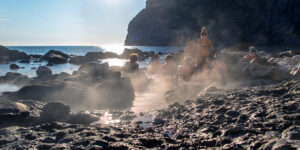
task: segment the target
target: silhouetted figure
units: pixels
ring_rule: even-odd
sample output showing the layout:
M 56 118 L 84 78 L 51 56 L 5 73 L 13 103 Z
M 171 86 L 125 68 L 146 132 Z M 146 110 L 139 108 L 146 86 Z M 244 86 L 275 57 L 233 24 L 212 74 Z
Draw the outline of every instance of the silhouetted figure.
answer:
M 195 60 L 195 67 L 198 69 L 196 70 L 201 70 L 209 65 L 209 64 L 214 58 L 216 56 L 214 48 L 212 41 L 208 38 L 208 33 L 205 27 L 203 27 L 200 35 L 201 37 L 202 38 L 198 40 L 197 50 L 195 54 L 195 57 L 193 57 Z
M 189 81 L 191 78 L 195 70 L 193 60 L 191 57 L 186 57 L 184 61 L 184 65 L 182 65 L 178 67 L 179 79 L 185 81 Z
M 125 64 L 125 67 L 126 71 L 133 73 L 134 72 L 138 71 L 139 67 L 139 66 L 138 62 L 137 64 L 138 56 L 137 54 L 131 54 L 130 57 L 130 61 Z

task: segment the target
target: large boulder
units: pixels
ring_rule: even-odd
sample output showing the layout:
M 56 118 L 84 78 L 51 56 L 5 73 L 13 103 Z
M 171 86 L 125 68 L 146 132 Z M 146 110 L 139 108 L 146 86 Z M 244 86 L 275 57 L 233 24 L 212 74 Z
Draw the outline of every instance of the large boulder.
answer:
M 11 64 L 10 67 L 11 70 L 15 70 L 21 68 L 19 66 L 15 64 Z
M 268 79 L 276 81 L 281 81 L 289 78 L 289 74 L 284 70 L 277 66 L 271 66 L 267 64 L 263 64 L 258 62 L 256 63 L 252 63 L 248 66 L 247 70 L 249 71 L 249 75 L 254 79 Z
M 59 74 L 54 74 L 53 77 L 55 80 L 59 80 L 60 81 L 61 80 L 62 81 L 66 79 L 71 76 L 71 75 L 65 72 L 63 72 Z
M 21 73 L 8 72 L 4 75 L 6 76 L 0 76 L 0 83 L 6 83 L 10 84 L 23 85 L 29 84 L 31 80 L 28 76 L 20 74 Z
M 81 65 L 88 62 L 92 62 L 91 61 L 88 57 L 82 56 L 76 56 L 72 58 L 69 60 L 69 63 L 79 65 Z
M 81 124 L 88 125 L 99 120 L 100 120 L 99 117 L 89 114 L 80 113 L 78 114 L 74 114 L 70 116 L 70 118 L 68 122 L 72 124 Z
M 128 59 L 129 59 L 130 55 L 133 54 L 133 53 L 138 55 L 140 57 L 138 57 L 140 61 L 142 61 L 149 57 L 155 56 L 153 55 L 156 53 L 152 52 L 143 52 L 142 50 L 138 49 L 126 49 L 128 48 L 124 49 L 123 53 L 121 54 L 121 58 Z
M 63 122 L 68 120 L 70 113 L 70 108 L 69 106 L 64 104 L 65 103 L 57 102 L 48 102 L 43 108 L 40 114 L 40 118 L 39 118 L 41 122 L 54 122 L 56 121 Z
M 58 81 L 51 81 L 53 82 L 48 82 L 38 83 L 34 85 L 28 85 L 23 87 L 17 91 L 15 92 L 4 92 L 2 96 L 0 98 L 6 100 L 21 100 L 19 99 L 26 100 L 47 101 L 59 101 L 64 102 L 69 105 L 75 108 L 76 107 L 80 107 L 80 106 L 86 99 L 86 91 L 88 88 L 88 86 L 83 85 L 79 83 L 70 82 Z
M 37 76 L 40 78 L 50 78 L 52 75 L 52 70 L 45 66 L 40 66 L 36 71 Z
M 0 104 L 0 114 L 7 113 L 14 113 L 29 112 L 29 107 L 27 105 L 17 102 L 3 102 L 1 103 Z
M 103 52 L 105 53 L 101 52 L 89 52 L 84 56 L 87 58 L 91 61 L 98 61 L 98 59 L 104 59 L 115 58 L 119 58 L 121 57 L 117 54 L 112 52 Z
M 5 47 L 0 45 L 0 63 L 3 63 L 11 61 L 15 61 L 21 59 L 26 59 L 30 58 L 26 53 L 17 51 L 18 50 L 11 50 Z
M 20 63 L 29 64 L 30 63 L 30 59 L 29 58 L 27 59 L 23 59 L 18 62 Z
M 37 118 L 33 116 L 32 117 L 30 113 L 30 109 L 27 105 L 17 102 L 7 102 L 3 101 L 5 102 L 0 102 L 0 119 L 1 125 L 0 123 L 0 128 L 11 126 L 26 126 L 31 125 L 35 123 Z
M 104 77 L 109 71 L 109 67 L 108 63 L 101 64 L 97 63 L 86 63 L 80 67 L 79 70 L 80 71 L 85 72 L 89 74 L 93 77 Z
M 49 64 L 60 64 L 67 63 L 70 56 L 62 52 L 54 50 L 51 50 L 47 52 L 42 58 L 43 59 L 47 61 L 48 61 Z
M 97 61 L 99 59 L 103 59 L 104 57 L 104 53 L 102 52 L 89 52 L 84 56 L 86 57 L 92 61 Z
M 124 109 L 132 107 L 134 98 L 135 98 L 134 89 L 131 82 L 129 78 L 125 77 L 122 77 L 118 79 L 108 79 L 104 81 L 98 86 L 97 87 L 97 93 L 99 96 L 97 106 L 99 108 L 103 108 L 120 109 Z
M 105 52 L 103 58 L 104 59 L 116 58 L 120 58 L 121 57 L 117 54 L 112 52 Z

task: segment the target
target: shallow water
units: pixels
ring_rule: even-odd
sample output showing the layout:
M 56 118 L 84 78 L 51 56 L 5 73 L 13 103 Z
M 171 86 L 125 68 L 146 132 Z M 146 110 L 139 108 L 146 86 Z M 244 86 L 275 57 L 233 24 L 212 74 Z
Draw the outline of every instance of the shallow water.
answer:
M 32 62 L 29 64 L 24 64 L 16 62 L 12 62 L 9 64 L 5 64 L 0 64 L 0 76 L 2 76 L 6 74 L 8 72 L 15 72 L 20 73 L 24 75 L 26 75 L 30 77 L 35 77 L 36 75 L 36 71 L 39 66 L 43 66 L 47 65 L 47 62 L 45 61 L 41 62 L 36 63 Z M 73 71 L 78 70 L 79 66 L 67 63 L 68 64 L 60 64 L 52 66 L 47 66 L 52 70 L 53 74 L 58 74 L 62 72 L 66 72 L 67 73 L 72 74 Z M 9 66 L 11 64 L 17 64 L 20 68 L 15 70 L 11 70 Z
M 11 84 L 0 84 L 0 96 L 1 96 L 3 92 L 4 92 L 16 91 L 20 88 L 16 86 L 17 85 Z
M 131 46 L 111 45 L 106 45 L 102 46 L 9 46 L 7 47 L 14 50 L 18 50 L 24 52 L 30 55 L 31 54 L 43 55 L 52 49 L 60 51 L 69 55 L 75 55 L 82 56 L 89 52 L 103 52 L 107 51 L 114 52 L 121 55 L 125 48 L 138 48 L 144 51 L 153 51 L 157 53 L 159 52 L 163 52 L 165 53 L 177 51 L 182 49 L 182 47 L 167 47 L 145 46 Z M 15 72 L 32 77 L 36 77 L 36 70 L 39 66 L 43 66 L 48 65 L 46 61 L 39 62 L 35 63 L 32 60 L 30 64 L 22 64 L 17 62 L 10 62 L 10 64 L 0 64 L 0 76 L 4 75 L 8 72 Z M 67 63 L 65 64 L 61 64 L 48 67 L 53 71 L 53 74 L 58 74 L 62 72 L 65 72 L 70 74 L 74 71 L 78 70 L 79 66 L 77 65 Z M 114 58 L 112 59 L 106 59 L 102 60 L 103 63 L 107 62 L 111 66 L 122 66 L 129 60 L 119 59 Z M 146 61 L 139 62 L 141 68 L 147 67 L 151 59 L 144 60 Z M 11 64 L 17 64 L 21 68 L 16 70 L 10 70 L 9 65 Z

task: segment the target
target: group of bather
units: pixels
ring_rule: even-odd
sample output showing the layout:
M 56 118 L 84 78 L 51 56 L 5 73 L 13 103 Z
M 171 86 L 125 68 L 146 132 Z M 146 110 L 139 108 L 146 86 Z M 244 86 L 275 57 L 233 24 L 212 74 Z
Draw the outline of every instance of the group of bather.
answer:
M 209 73 L 214 73 L 212 68 L 217 68 L 222 71 L 224 76 L 226 73 L 226 65 L 222 64 L 215 60 L 216 56 L 215 50 L 212 41 L 208 37 L 208 33 L 205 27 L 203 27 L 200 34 L 200 39 L 196 42 L 192 39 L 188 39 L 187 44 L 184 50 L 184 60 L 182 64 L 177 66 L 177 64 L 171 54 L 166 55 L 165 59 L 165 63 L 160 62 L 160 58 L 157 54 L 153 56 L 152 62 L 147 72 L 151 74 L 158 74 L 171 77 L 169 79 L 178 79 L 184 81 L 190 81 L 193 76 L 201 73 L 209 69 Z M 138 55 L 133 53 L 130 57 L 130 61 L 125 67 L 128 72 L 134 72 L 139 70 L 139 64 L 137 63 L 138 59 Z

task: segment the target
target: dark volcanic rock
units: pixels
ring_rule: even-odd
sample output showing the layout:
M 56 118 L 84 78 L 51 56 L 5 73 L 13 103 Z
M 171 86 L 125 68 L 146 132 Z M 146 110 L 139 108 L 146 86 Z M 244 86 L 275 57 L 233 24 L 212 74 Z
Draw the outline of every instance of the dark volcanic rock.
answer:
M 149 52 L 143 52 L 142 50 L 138 49 L 128 49 L 126 47 L 121 55 L 121 57 L 125 59 L 129 59 L 131 53 L 132 54 L 137 54 L 140 61 L 144 61 L 146 59 L 150 57 L 152 57 L 156 54 L 155 53 L 151 51 Z
M 11 50 L 5 47 L 0 45 L 0 63 L 5 63 L 11 61 L 15 61 L 21 59 L 29 59 L 29 57 L 26 53 L 17 51 L 18 50 Z
M 31 80 L 28 76 L 20 74 L 21 73 L 8 72 L 4 75 L 6 76 L 0 76 L 0 83 L 7 83 L 19 85 L 24 85 L 29 84 Z
M 40 121 L 43 122 L 48 122 L 63 121 L 67 121 L 70 113 L 70 108 L 69 106 L 64 104 L 60 102 L 48 102 L 43 108 L 40 114 Z
M 27 64 L 30 63 L 30 59 L 23 59 L 19 61 L 19 63 L 23 63 Z
M 218 0 L 211 1 L 205 0 L 188 0 L 184 1 L 176 0 L 168 0 L 164 1 L 158 0 L 147 0 L 146 4 L 146 8 L 139 12 L 135 18 L 130 23 L 128 27 L 128 33 L 126 38 L 125 45 L 150 45 L 154 46 L 161 45 L 184 45 L 188 37 L 199 38 L 199 34 L 202 26 L 207 26 L 210 38 L 214 41 L 217 46 L 243 42 L 248 43 L 264 45 L 299 45 L 300 33 L 299 23 L 300 21 L 300 2 L 297 0 L 254 0 L 250 1 L 240 0 L 234 0 L 230 1 Z
M 89 114 L 74 114 L 76 115 L 71 115 L 69 121 L 69 123 L 74 124 L 81 124 L 88 125 L 99 120 L 99 117 L 94 116 Z
M 1 125 L 0 123 L 0 128 L 11 126 L 16 126 L 14 125 L 20 126 L 24 126 L 33 125 L 37 120 L 37 118 L 31 115 L 30 111 L 31 111 L 29 107 L 27 105 L 17 102 L 0 102 L 0 119 Z
M 132 107 L 134 98 L 135 98 L 134 89 L 131 82 L 129 78 L 125 77 L 120 77 L 122 78 L 113 79 L 109 79 L 102 82 L 97 88 L 100 97 L 99 106 L 100 108 L 104 108 L 121 109 Z
M 43 59 L 47 61 L 48 61 L 49 64 L 60 64 L 67 63 L 68 61 L 68 59 L 70 56 L 64 53 L 63 53 L 59 51 L 51 50 L 47 52 L 42 58 Z
M 15 70 L 21 68 L 19 66 L 15 64 L 11 64 L 10 67 L 11 70 Z
M 92 61 L 88 58 L 84 56 L 76 56 L 72 58 L 69 60 L 69 63 L 79 65 L 89 62 L 90 62 Z
M 40 85 L 38 84 L 34 85 L 30 85 L 22 87 L 21 89 L 15 92 L 4 92 L 2 96 L 2 99 L 13 100 L 21 100 L 19 99 L 27 100 L 48 101 L 62 101 L 72 106 L 75 106 L 80 104 L 84 99 L 85 95 L 85 91 L 86 87 L 82 85 L 71 83 L 67 83 L 59 81 L 55 82 L 49 83 L 43 83 Z
M 52 70 L 45 66 L 40 66 L 36 71 L 37 76 L 40 78 L 51 78 L 52 74 Z
M 92 61 L 97 61 L 99 59 L 104 59 L 115 58 L 119 58 L 121 57 L 117 54 L 112 52 L 104 52 L 106 53 L 100 52 L 89 52 L 84 56 L 87 58 L 91 60 Z

